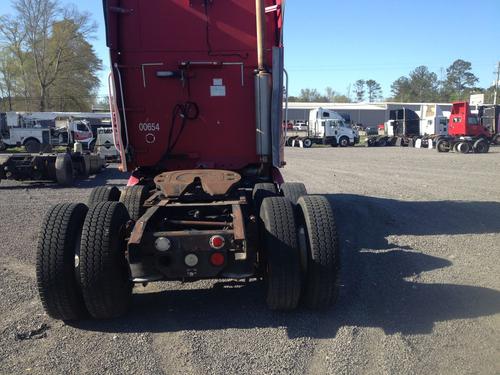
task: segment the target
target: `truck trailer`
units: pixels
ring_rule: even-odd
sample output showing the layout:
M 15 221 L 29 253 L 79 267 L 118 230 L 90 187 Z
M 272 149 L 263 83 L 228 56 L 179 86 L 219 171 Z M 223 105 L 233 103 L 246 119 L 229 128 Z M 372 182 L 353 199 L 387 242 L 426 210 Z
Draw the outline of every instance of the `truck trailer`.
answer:
M 111 57 L 110 96 L 115 142 L 121 154 L 121 169 L 131 173 L 128 186 L 120 192 L 114 187 L 102 186 L 93 190 L 88 203 L 60 204 L 51 208 L 43 221 L 37 252 L 37 277 L 39 294 L 46 312 L 55 319 L 71 320 L 89 316 L 97 319 L 110 318 L 124 314 L 130 306 L 133 285 L 165 280 L 236 279 L 263 283 L 266 303 L 273 310 L 293 310 L 301 303 L 312 309 L 328 307 L 336 300 L 339 280 L 339 246 L 332 209 L 325 196 L 307 195 L 304 184 L 284 182 L 279 169 L 285 165 L 282 117 L 284 59 L 283 32 L 285 5 L 284 0 L 104 0 L 104 9 L 108 45 Z

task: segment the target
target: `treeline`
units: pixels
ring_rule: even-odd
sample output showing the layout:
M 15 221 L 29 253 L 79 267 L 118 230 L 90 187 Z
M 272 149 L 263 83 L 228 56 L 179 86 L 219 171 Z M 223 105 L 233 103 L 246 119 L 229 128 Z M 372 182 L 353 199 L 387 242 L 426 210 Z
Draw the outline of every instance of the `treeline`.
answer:
M 391 86 L 391 96 L 386 97 L 385 101 L 410 102 L 450 102 L 464 100 L 468 100 L 471 94 L 484 93 L 486 102 L 492 102 L 495 88 L 492 86 L 488 88 L 481 88 L 477 86 L 479 79 L 472 73 L 472 66 L 470 62 L 459 59 L 451 64 L 446 70 L 446 74 L 440 79 L 437 74 L 431 71 L 425 66 L 420 66 L 411 71 L 407 76 L 403 76 L 394 81 Z M 380 84 L 372 79 L 367 80 L 361 79 L 348 87 L 346 94 L 342 94 L 327 86 L 323 94 L 315 89 L 301 89 L 299 96 L 292 96 L 288 99 L 293 102 L 341 102 L 345 103 L 352 102 L 375 102 L 384 99 Z
M 13 0 L 14 14 L 0 16 L 0 111 L 89 111 L 95 103 L 96 94 L 100 84 L 98 74 L 102 67 L 102 62 L 97 56 L 90 42 L 97 28 L 96 22 L 92 22 L 90 13 L 82 13 L 73 7 L 64 6 L 57 0 Z

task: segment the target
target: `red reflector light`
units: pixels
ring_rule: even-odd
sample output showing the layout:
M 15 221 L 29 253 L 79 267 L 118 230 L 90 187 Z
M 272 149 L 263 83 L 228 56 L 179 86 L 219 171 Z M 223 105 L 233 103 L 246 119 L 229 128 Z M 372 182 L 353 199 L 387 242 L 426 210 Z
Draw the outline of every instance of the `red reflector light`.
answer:
M 225 244 L 225 238 L 219 235 L 215 235 L 210 238 L 210 246 L 214 249 L 221 249 Z
M 213 253 L 210 257 L 210 261 L 212 265 L 218 267 L 223 265 L 225 261 L 225 258 L 223 254 L 221 253 Z

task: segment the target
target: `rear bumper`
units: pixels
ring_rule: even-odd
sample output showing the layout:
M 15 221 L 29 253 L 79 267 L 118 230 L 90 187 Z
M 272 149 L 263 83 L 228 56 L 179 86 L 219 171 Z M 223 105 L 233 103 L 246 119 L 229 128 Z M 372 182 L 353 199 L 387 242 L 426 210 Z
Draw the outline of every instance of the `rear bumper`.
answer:
M 255 233 L 252 223 L 245 223 L 243 232 L 239 224 L 227 228 L 197 229 L 197 225 L 180 230 L 155 230 L 173 214 L 169 207 L 162 207 L 154 206 L 149 209 L 139 220 L 135 225 L 128 243 L 127 257 L 129 262 L 132 280 L 139 282 L 162 280 L 187 280 L 229 278 L 244 278 L 258 275 L 256 252 L 253 248 L 252 232 Z M 217 247 L 211 246 L 214 235 L 223 239 L 223 246 Z M 228 204 L 229 209 L 233 206 Z

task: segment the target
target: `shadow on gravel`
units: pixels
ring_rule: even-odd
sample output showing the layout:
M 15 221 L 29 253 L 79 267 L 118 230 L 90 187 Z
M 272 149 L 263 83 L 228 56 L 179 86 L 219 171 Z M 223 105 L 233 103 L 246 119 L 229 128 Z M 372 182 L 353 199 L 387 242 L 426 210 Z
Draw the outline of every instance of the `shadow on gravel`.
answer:
M 0 191 L 5 190 L 45 189 L 52 189 L 52 190 L 73 188 L 82 189 L 90 189 L 94 187 L 106 185 L 112 186 L 113 185 L 123 185 L 123 181 L 119 180 L 128 180 L 130 174 L 120 172 L 115 166 L 111 165 L 104 169 L 101 173 L 91 176 L 86 179 L 77 178 L 74 185 L 69 187 L 59 186 L 56 182 L 50 181 L 0 181 Z
M 338 303 L 334 308 L 321 312 L 301 310 L 291 313 L 274 313 L 266 308 L 260 283 L 254 282 L 248 284 L 228 283 L 217 283 L 214 288 L 197 290 L 165 290 L 160 292 L 135 294 L 132 311 L 127 317 L 105 322 L 86 321 L 78 324 L 78 328 L 109 332 L 172 332 L 184 330 L 213 330 L 233 328 L 246 329 L 269 327 L 286 327 L 289 337 L 331 338 L 336 336 L 338 329 L 345 326 L 353 327 L 352 334 L 356 336 L 359 327 L 382 328 L 386 334 L 431 334 L 435 322 L 485 316 L 500 312 L 500 292 L 492 289 L 463 285 L 418 283 L 419 273 L 447 267 L 453 264 L 448 260 L 424 254 L 411 248 L 403 248 L 389 242 L 386 237 L 392 235 L 438 235 L 500 233 L 500 203 L 489 202 L 408 202 L 352 195 L 329 195 L 336 214 L 343 256 L 342 287 Z M 457 249 L 458 254 L 469 249 Z

